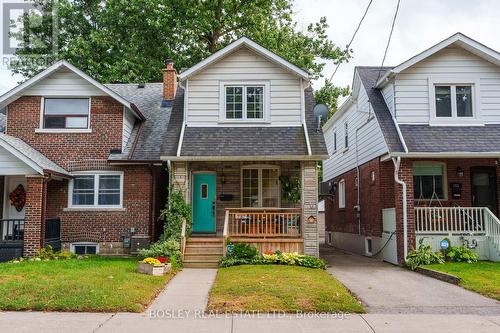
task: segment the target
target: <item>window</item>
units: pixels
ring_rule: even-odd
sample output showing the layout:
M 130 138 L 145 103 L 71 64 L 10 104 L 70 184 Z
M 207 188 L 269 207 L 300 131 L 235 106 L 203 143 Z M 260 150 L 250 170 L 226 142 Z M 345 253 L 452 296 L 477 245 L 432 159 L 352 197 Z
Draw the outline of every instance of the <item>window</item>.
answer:
M 345 183 L 344 179 L 343 179 L 339 181 L 338 186 L 338 202 L 339 208 L 345 208 Z
M 445 199 L 444 173 L 444 165 L 439 163 L 415 163 L 413 167 L 414 193 L 414 199 Z
M 72 243 L 71 246 L 71 252 L 78 255 L 85 255 L 98 254 L 99 252 L 99 245 L 96 243 Z
M 366 239 L 365 237 L 365 254 L 369 256 L 371 256 L 372 255 L 373 247 L 372 239 L 367 237 Z
M 249 84 L 243 83 L 239 84 L 233 83 L 221 83 L 221 91 L 223 91 L 220 102 L 221 102 L 221 120 L 238 121 L 264 121 L 266 117 L 266 94 L 269 90 L 269 87 L 268 83 L 255 83 Z
M 334 151 L 338 150 L 337 149 L 337 136 L 335 131 L 333 134 L 333 141 Z
M 45 98 L 43 102 L 43 128 L 48 129 L 89 129 L 90 98 Z
M 473 106 L 472 85 L 435 85 L 435 100 L 436 118 L 470 118 L 474 116 L 473 111 Z
M 201 199 L 207 199 L 208 197 L 208 184 L 201 184 Z
M 246 167 L 242 169 L 242 207 L 279 207 L 280 203 L 279 171 L 279 168 L 274 166 L 263 166 L 259 167 Z
M 349 145 L 348 132 L 348 123 L 346 122 L 344 126 L 344 132 L 345 144 L 345 148 L 347 149 Z
M 91 174 L 77 174 L 70 184 L 70 201 L 72 207 L 111 207 L 118 208 L 122 206 L 123 186 L 123 173 L 113 173 Z

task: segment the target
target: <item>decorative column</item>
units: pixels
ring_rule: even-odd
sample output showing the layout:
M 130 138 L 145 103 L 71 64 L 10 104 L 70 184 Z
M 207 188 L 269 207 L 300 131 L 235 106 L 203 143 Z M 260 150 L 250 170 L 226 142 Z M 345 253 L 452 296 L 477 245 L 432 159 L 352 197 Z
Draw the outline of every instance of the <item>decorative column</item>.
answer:
M 318 218 L 318 183 L 317 166 L 315 161 L 302 161 L 301 166 L 302 192 L 301 198 L 302 200 L 302 231 L 304 246 L 304 253 L 310 255 L 318 257 L 319 255 L 319 241 Z
M 172 162 L 171 171 L 171 175 L 172 187 L 173 191 L 180 192 L 182 193 L 186 202 L 190 203 L 190 198 L 188 188 L 189 183 L 188 164 L 187 162 Z
M 399 173 L 399 179 L 406 183 L 407 222 L 408 252 L 416 247 L 414 205 L 414 201 L 413 170 L 412 161 L 407 159 L 402 159 L 401 161 Z M 403 195 L 402 186 L 394 182 L 395 189 L 396 227 L 398 261 L 401 265 L 405 263 L 404 250 L 404 231 L 403 208 Z
M 26 202 L 25 207 L 24 241 L 24 251 L 23 255 L 26 257 L 32 257 L 40 250 L 43 245 L 44 239 L 44 202 L 46 195 L 46 187 L 45 178 L 42 176 L 27 176 Z

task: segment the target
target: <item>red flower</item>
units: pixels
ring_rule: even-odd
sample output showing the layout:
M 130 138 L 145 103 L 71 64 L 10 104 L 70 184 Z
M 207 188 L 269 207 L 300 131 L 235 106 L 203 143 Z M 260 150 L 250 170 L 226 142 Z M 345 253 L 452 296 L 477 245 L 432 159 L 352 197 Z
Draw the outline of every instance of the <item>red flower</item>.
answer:
M 264 254 L 269 255 L 274 255 L 275 254 L 274 251 L 270 250 L 266 251 L 265 250 Z
M 156 259 L 162 263 L 168 263 L 169 261 L 169 259 L 165 257 L 157 257 Z

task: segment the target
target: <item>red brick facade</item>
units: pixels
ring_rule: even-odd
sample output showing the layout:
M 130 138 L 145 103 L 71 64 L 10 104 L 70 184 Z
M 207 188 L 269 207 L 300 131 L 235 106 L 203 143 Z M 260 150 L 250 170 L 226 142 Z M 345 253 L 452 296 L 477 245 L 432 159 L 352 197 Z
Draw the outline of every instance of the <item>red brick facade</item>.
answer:
M 403 213 L 402 186 L 396 183 L 394 179 L 394 165 L 392 160 L 382 162 L 377 158 L 360 166 L 360 203 L 361 209 L 360 222 L 360 231 L 362 236 L 369 236 L 380 237 L 382 229 L 382 209 L 396 207 L 396 228 L 398 255 L 400 264 L 404 262 Z M 500 169 L 498 165 L 498 160 L 492 159 L 402 159 L 400 166 L 399 178 L 406 183 L 407 191 L 407 211 L 408 245 L 409 250 L 416 247 L 414 210 L 414 206 L 429 206 L 429 200 L 414 200 L 413 168 L 413 162 L 440 162 L 445 164 L 445 182 L 444 186 L 447 194 L 444 200 L 435 201 L 430 205 L 457 206 L 469 207 L 474 205 L 471 190 L 471 167 L 495 167 L 497 179 L 497 193 L 500 193 Z M 333 182 L 337 184 L 343 178 L 346 185 L 345 193 L 346 197 L 345 209 L 338 209 L 338 195 L 333 199 L 326 199 L 325 216 L 326 230 L 334 232 L 358 234 L 358 221 L 353 207 L 357 204 L 357 189 L 355 185 L 356 169 L 352 169 L 346 173 L 334 178 Z M 453 182 L 462 184 L 461 198 L 452 198 L 450 186 Z M 371 174 L 372 170 L 375 174 L 375 180 L 372 182 Z M 498 204 L 500 207 L 500 196 L 497 195 Z
M 121 243 L 121 235 L 134 228 L 136 234 L 153 236 L 162 230 L 156 224 L 159 210 L 164 206 L 165 195 L 161 200 L 156 200 L 155 195 L 165 193 L 160 186 L 166 186 L 167 178 L 161 166 L 138 165 L 120 166 L 109 166 L 107 160 L 111 149 L 122 149 L 123 106 L 112 98 L 106 97 L 91 97 L 90 133 L 44 133 L 35 131 L 40 128 L 40 120 L 41 96 L 24 96 L 9 105 L 7 134 L 21 139 L 70 172 L 86 170 L 111 170 L 124 171 L 123 208 L 119 209 L 99 210 L 95 209 L 77 210 L 68 208 L 68 179 L 45 179 L 40 177 L 28 178 L 27 185 L 27 194 L 24 254 L 28 256 L 34 255 L 43 243 L 43 221 L 47 218 L 61 218 L 61 239 L 63 243 L 79 241 L 89 241 L 103 243 Z

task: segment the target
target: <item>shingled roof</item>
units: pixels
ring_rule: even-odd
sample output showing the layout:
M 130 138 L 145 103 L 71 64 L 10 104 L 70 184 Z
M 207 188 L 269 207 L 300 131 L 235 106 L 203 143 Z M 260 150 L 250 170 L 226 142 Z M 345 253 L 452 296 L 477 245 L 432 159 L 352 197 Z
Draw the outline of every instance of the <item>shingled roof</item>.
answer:
M 180 157 L 228 157 L 233 156 L 242 157 L 263 157 L 308 156 L 307 142 L 305 136 L 303 126 L 273 127 L 185 127 L 181 148 Z M 174 103 L 172 112 L 162 148 L 162 156 L 169 157 L 175 157 L 177 153 L 184 115 L 183 102 L 184 96 L 183 91 L 179 89 Z M 311 156 L 326 156 L 328 155 L 322 131 L 316 132 L 316 121 L 312 111 L 315 104 L 313 89 L 308 87 L 305 91 L 305 99 L 306 121 L 311 149 Z

